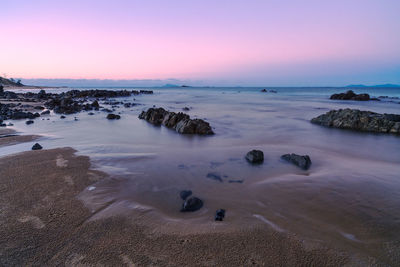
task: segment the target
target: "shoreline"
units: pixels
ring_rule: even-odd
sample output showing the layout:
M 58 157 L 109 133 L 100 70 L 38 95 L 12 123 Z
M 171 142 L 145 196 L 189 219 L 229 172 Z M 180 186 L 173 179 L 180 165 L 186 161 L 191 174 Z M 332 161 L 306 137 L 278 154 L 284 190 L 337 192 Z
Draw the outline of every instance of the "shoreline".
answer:
M 301 264 L 333 266 L 346 264 L 350 259 L 342 253 L 323 246 L 308 248 L 293 235 L 278 232 L 262 225 L 248 229 L 239 229 L 226 232 L 220 231 L 193 234 L 167 233 L 159 230 L 157 225 L 144 225 L 139 216 L 134 217 L 127 214 L 95 219 L 96 214 L 106 209 L 107 205 L 90 211 L 78 197 L 96 182 L 111 178 L 101 171 L 92 170 L 89 157 L 75 155 L 76 151 L 70 148 L 58 148 L 49 150 L 29 151 L 0 158 L 0 183 L 4 193 L 0 198 L 2 209 L 0 218 L 2 227 L 0 231 L 0 235 L 6 237 L 0 240 L 1 265 L 25 265 L 62 264 L 69 265 L 86 264 L 127 265 L 131 264 L 148 265 L 225 265 L 297 265 Z M 175 228 L 179 233 L 179 224 Z

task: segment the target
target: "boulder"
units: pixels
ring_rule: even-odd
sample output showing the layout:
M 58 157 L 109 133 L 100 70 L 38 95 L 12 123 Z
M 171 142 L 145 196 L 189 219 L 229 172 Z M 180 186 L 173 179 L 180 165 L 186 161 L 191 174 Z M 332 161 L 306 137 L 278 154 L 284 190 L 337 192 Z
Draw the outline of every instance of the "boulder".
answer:
M 246 159 L 250 162 L 253 163 L 262 163 L 264 160 L 264 155 L 262 151 L 260 150 L 251 150 L 253 151 L 249 151 L 246 155 Z
M 305 170 L 308 170 L 310 167 L 312 162 L 311 161 L 310 157 L 307 155 L 298 155 L 293 153 L 291 154 L 285 154 L 281 156 L 281 158 L 296 165 L 301 168 Z
M 41 150 L 43 148 L 39 143 L 35 143 L 32 147 L 32 150 Z
M 189 198 L 185 200 L 182 206 L 181 211 L 182 212 L 193 212 L 199 210 L 203 205 L 203 201 L 200 199 L 196 197 L 189 197 Z
M 400 115 L 394 114 L 381 114 L 369 111 L 362 111 L 355 109 L 340 109 L 338 110 L 332 110 L 315 118 L 311 120 L 312 123 L 317 124 L 328 127 L 332 127 L 336 128 L 345 129 L 368 132 L 385 133 L 400 134 Z
M 225 210 L 223 209 L 218 209 L 216 212 L 215 217 L 215 221 L 223 221 L 223 220 L 225 216 Z

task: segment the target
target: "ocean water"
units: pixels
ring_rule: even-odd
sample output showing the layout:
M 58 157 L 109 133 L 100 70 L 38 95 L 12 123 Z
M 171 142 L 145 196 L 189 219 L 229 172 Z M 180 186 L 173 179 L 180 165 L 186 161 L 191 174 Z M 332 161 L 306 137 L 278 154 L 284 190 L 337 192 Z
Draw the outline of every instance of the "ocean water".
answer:
M 90 156 L 93 167 L 109 174 L 112 178 L 98 183 L 81 194 L 81 198 L 92 208 L 105 203 L 112 203 L 98 217 L 114 214 L 134 214 L 139 218 L 149 218 L 155 226 L 176 231 L 206 231 L 211 229 L 217 231 L 239 227 L 263 226 L 275 230 L 297 234 L 312 243 L 324 242 L 357 253 L 377 258 L 386 263 L 399 259 L 400 205 L 400 137 L 395 135 L 363 133 L 323 127 L 309 123 L 311 119 L 332 109 L 353 108 L 383 113 L 400 114 L 400 99 L 388 99 L 364 102 L 328 100 L 332 93 L 345 92 L 347 88 L 272 88 L 278 93 L 260 93 L 261 88 L 153 88 L 154 95 L 142 95 L 115 99 L 124 102 L 134 102 L 139 104 L 131 108 L 117 107 L 114 113 L 121 114 L 121 120 L 107 121 L 105 112 L 96 112 L 93 116 L 83 113 L 69 115 L 63 120 L 56 114 L 39 118 L 31 125 L 25 125 L 24 121 L 14 121 L 14 129 L 21 133 L 38 134 L 44 136 L 38 141 L 45 149 L 59 147 L 73 147 L 82 155 Z M 177 112 L 188 106 L 191 111 L 184 111 L 192 117 L 204 119 L 210 123 L 216 135 L 211 136 L 185 136 L 164 127 L 154 126 L 138 118 L 139 113 L 153 106 Z M 179 191 L 191 189 L 194 195 L 204 200 L 204 207 L 197 213 L 179 213 L 182 202 L 179 197 Z M 307 154 L 311 157 L 312 163 L 310 170 L 304 171 L 281 160 L 280 156 L 287 153 Z M 353 88 L 356 93 L 368 93 L 372 96 L 400 97 L 400 88 Z M 252 148 L 264 151 L 265 161 L 260 165 L 251 165 L 243 158 Z M 29 150 L 33 143 L 26 143 L 1 148 L 0 155 L 4 155 Z M 221 223 L 213 222 L 214 211 L 221 208 L 227 209 L 225 221 Z M 209 173 L 221 177 L 222 181 L 206 178 Z

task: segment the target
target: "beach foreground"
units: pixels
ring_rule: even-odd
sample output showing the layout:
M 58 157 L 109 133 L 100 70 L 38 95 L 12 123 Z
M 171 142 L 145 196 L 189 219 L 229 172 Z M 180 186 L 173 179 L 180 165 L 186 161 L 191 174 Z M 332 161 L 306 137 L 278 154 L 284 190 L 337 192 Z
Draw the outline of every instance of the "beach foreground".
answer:
M 164 233 L 153 227 L 146 227 L 140 219 L 128 216 L 115 216 L 104 219 L 90 220 L 94 215 L 108 206 L 103 206 L 94 211 L 88 210 L 77 197 L 92 184 L 101 179 L 111 179 L 99 171 L 90 170 L 90 162 L 88 157 L 75 155 L 71 147 L 47 150 L 26 152 L 1 158 L 0 163 L 1 204 L 0 229 L 1 242 L 0 246 L 1 266 L 19 265 L 111 265 L 142 266 L 146 265 L 169 266 L 177 265 L 198 266 L 222 265 L 226 266 L 253 265 L 280 266 L 333 266 L 342 265 L 350 261 L 344 255 L 326 248 L 307 248 L 297 237 L 259 227 L 252 229 L 233 231 L 225 233 L 191 234 L 186 235 Z

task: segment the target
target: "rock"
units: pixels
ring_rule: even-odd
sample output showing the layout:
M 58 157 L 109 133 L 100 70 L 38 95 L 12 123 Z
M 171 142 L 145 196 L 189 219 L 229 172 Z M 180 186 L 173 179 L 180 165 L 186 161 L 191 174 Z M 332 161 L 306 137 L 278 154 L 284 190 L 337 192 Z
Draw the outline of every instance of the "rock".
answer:
M 206 176 L 207 178 L 215 180 L 220 182 L 224 182 L 223 181 L 221 177 L 218 173 L 215 173 L 211 172 L 213 173 L 208 173 Z
M 42 106 L 35 106 L 34 109 L 39 110 L 43 110 L 46 108 Z
M 3 85 L 0 85 L 0 95 L 3 95 L 4 91 L 4 89 Z
M 227 182 L 232 183 L 243 183 L 243 180 L 230 180 Z
M 189 107 L 185 107 L 181 109 L 184 111 L 190 111 L 190 108 Z
M 40 114 L 42 115 L 46 115 L 50 114 L 50 110 L 45 110 L 47 111 L 44 111 Z
M 223 220 L 225 216 L 225 210 L 223 209 L 218 209 L 216 212 L 215 217 L 215 221 L 223 221 Z
M 41 150 L 43 148 L 39 143 L 35 143 L 32 147 L 32 150 Z
M 38 94 L 37 95 L 37 96 L 39 99 L 46 98 L 46 94 L 45 90 L 40 90 Z
M 167 111 L 162 108 L 150 108 L 146 111 L 143 111 L 139 116 L 140 119 L 143 119 L 155 125 L 163 125 L 169 128 L 173 129 L 179 133 L 184 134 L 210 135 L 214 134 L 209 124 L 203 120 L 199 119 L 190 119 L 189 115 L 179 112 L 180 113 L 171 112 Z
M 305 170 L 308 170 L 312 163 L 310 158 L 307 154 L 303 156 L 292 153 L 293 154 L 285 154 L 281 156 L 281 158 L 296 165 L 301 168 Z
M 88 115 L 92 115 L 91 116 L 95 114 L 93 112 L 89 112 Z
M 91 106 L 95 108 L 95 109 L 99 109 L 100 106 L 97 100 L 96 100 L 92 102 Z
M 62 116 L 61 114 L 60 119 L 65 119 L 67 117 L 63 115 Z
M 33 124 L 35 122 L 33 120 L 29 120 L 25 122 L 27 125 Z
M 111 114 L 108 114 L 106 118 L 109 120 L 115 120 L 113 119 L 119 120 L 121 118 L 120 115 L 118 115 L 110 113 Z
M 355 109 L 341 109 L 337 110 L 332 110 L 311 120 L 312 123 L 322 125 L 322 126 L 338 128 L 342 129 L 346 129 L 369 132 L 386 133 L 400 134 L 400 115 L 394 114 L 381 114 L 368 111 L 362 111 Z
M 345 93 L 335 94 L 331 95 L 330 99 L 337 100 L 353 100 L 362 101 L 366 101 L 370 100 L 370 98 L 369 94 L 356 94 L 351 90 L 350 90 Z
M 262 89 L 261 92 L 268 92 L 267 89 Z
M 262 163 L 264 159 L 264 155 L 262 151 L 258 150 L 251 150 L 253 151 L 249 151 L 246 155 L 246 159 L 250 162 L 253 163 Z
M 189 197 L 189 198 L 185 200 L 182 206 L 181 212 L 191 212 L 199 210 L 203 205 L 203 201 L 200 199 L 196 197 Z
M 191 194 L 192 196 L 192 191 L 190 190 L 182 190 L 180 193 L 180 197 L 184 200 L 188 199 L 186 198 L 189 197 Z

